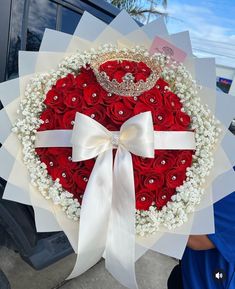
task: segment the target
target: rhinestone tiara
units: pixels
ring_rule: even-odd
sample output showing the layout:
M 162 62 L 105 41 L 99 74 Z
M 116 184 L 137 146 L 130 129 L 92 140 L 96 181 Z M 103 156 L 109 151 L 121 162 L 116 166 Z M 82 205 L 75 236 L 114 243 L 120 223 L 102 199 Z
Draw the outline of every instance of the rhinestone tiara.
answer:
M 132 50 L 128 50 L 124 51 L 122 50 L 120 51 L 115 51 L 107 52 L 100 54 L 96 59 L 92 61 L 91 66 L 96 76 L 97 80 L 102 87 L 107 91 L 114 94 L 125 96 L 138 96 L 154 87 L 154 86 L 159 78 L 159 68 L 157 68 L 154 60 L 148 55 L 143 51 L 139 52 L 135 52 Z M 144 62 L 152 71 L 146 81 L 140 80 L 138 82 L 134 82 L 134 77 L 131 73 L 127 73 L 123 78 L 123 80 L 120 84 L 116 79 L 111 80 L 105 71 L 99 71 L 100 65 L 111 60 L 116 60 L 121 61 L 126 60 L 138 62 Z

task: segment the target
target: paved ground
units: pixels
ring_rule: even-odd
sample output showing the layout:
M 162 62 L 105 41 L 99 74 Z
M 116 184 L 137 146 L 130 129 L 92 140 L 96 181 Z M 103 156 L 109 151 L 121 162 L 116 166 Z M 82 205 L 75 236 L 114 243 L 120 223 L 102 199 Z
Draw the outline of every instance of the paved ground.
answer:
M 11 289 L 90 289 L 126 289 L 111 277 L 112 276 L 105 270 L 103 261 L 100 262 L 83 275 L 75 279 L 65 282 L 64 280 L 71 270 L 75 261 L 75 254 L 67 257 L 53 265 L 41 271 L 36 271 L 28 265 L 15 253 L 4 248 L 0 249 L 0 267 L 4 272 L 8 278 L 11 284 Z M 176 263 L 173 259 L 157 253 L 149 252 L 138 261 L 136 266 L 137 278 L 140 289 L 166 289 L 166 281 L 172 268 L 173 268 Z

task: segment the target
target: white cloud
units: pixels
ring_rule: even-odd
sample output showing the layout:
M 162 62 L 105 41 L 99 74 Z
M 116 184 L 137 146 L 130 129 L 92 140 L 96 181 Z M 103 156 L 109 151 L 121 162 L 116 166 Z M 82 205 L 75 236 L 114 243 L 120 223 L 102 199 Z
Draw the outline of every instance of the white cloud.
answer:
M 231 31 L 231 23 L 235 26 L 235 20 L 219 17 L 212 12 L 209 8 L 184 4 L 180 4 L 178 5 L 171 5 L 168 10 L 170 17 L 169 15 L 168 27 L 170 32 L 173 33 L 178 32 L 184 30 L 189 30 L 194 50 L 199 54 L 208 56 L 208 55 L 216 57 L 217 63 L 231 66 L 231 65 L 235 67 L 235 36 L 234 31 Z M 229 23 L 230 25 L 224 25 L 227 24 Z

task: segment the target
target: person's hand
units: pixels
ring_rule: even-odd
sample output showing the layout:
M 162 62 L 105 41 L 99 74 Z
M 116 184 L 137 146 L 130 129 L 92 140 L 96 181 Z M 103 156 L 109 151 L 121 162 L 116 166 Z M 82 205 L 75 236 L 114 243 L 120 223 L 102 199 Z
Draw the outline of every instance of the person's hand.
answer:
M 190 235 L 187 243 L 187 247 L 188 247 L 194 250 L 206 250 L 215 248 L 215 246 L 210 240 L 207 236 L 208 235 Z

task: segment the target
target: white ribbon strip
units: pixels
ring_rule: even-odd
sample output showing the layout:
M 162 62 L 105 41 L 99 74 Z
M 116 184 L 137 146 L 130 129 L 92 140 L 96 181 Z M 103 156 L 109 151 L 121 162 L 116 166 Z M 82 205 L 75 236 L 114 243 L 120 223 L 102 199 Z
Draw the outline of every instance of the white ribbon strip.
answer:
M 154 134 L 152 120 L 152 116 L 150 112 L 145 112 L 128 119 L 122 126 L 119 135 L 111 132 L 94 120 L 87 116 L 79 113 L 76 114 L 75 122 L 72 136 L 73 152 L 73 161 L 80 161 L 89 159 L 98 156 L 85 191 L 81 212 L 77 262 L 69 278 L 75 277 L 84 272 L 99 261 L 102 256 L 105 255 L 107 269 L 120 283 L 129 288 L 134 289 L 138 288 L 135 275 L 135 197 L 134 178 L 132 160 L 130 152 L 140 156 L 154 158 Z M 113 148 L 117 149 L 113 169 L 113 158 L 112 153 Z
M 131 153 L 144 157 L 154 157 L 154 149 L 195 149 L 194 132 L 156 131 L 154 133 L 151 112 L 144 112 L 129 119 L 123 124 L 119 132 L 113 132 L 108 130 L 93 119 L 80 113 L 76 114 L 75 122 L 73 130 L 54 130 L 38 132 L 35 147 L 72 147 L 72 157 L 73 161 L 81 161 L 97 157 L 96 162 L 90 177 L 85 191 L 81 210 L 78 249 L 78 257 L 74 268 L 69 278 L 75 277 L 81 274 L 94 265 L 104 256 L 106 260 L 106 268 L 120 283 L 129 288 L 134 289 L 138 289 L 135 272 L 135 193 L 133 167 Z M 114 148 L 117 149 L 113 166 L 113 156 L 112 152 Z
M 195 150 L 196 146 L 195 140 L 195 136 L 194 132 L 188 131 L 154 131 L 154 148 L 160 150 Z M 73 130 L 48 130 L 46 131 L 40 131 L 36 133 L 35 148 L 45 147 L 72 147 L 71 139 Z M 112 132 L 118 134 L 120 132 Z

